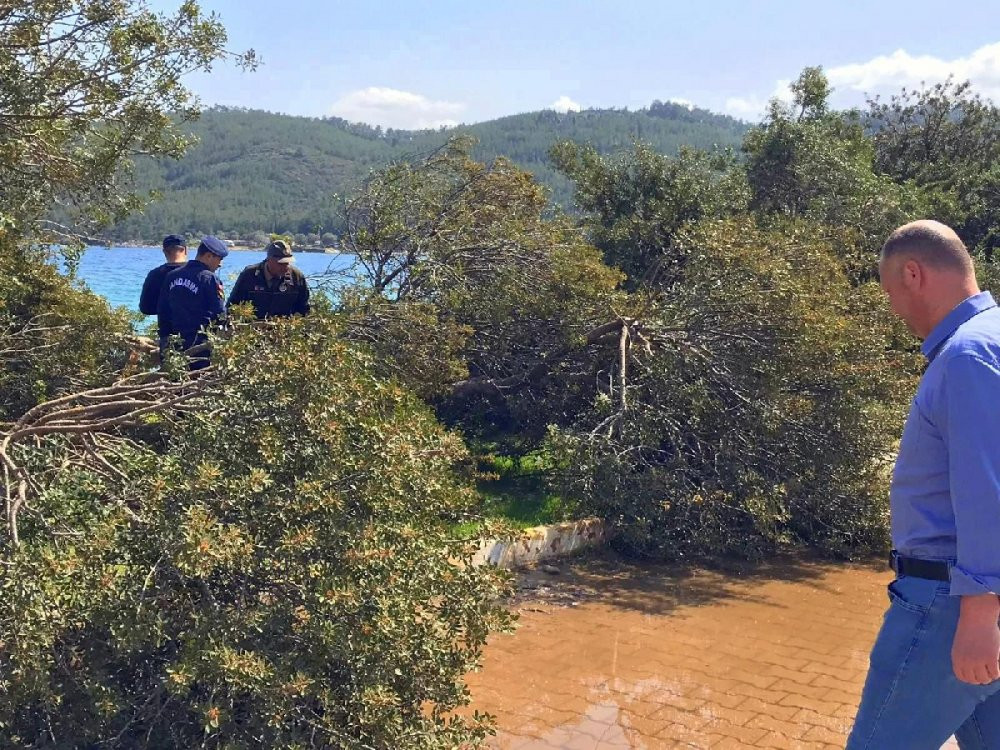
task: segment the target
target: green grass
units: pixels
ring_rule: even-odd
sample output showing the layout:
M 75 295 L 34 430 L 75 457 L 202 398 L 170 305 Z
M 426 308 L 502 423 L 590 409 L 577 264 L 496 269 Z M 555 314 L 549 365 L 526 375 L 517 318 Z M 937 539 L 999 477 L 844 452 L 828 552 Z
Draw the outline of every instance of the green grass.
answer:
M 551 466 L 546 457 L 538 453 L 532 453 L 522 456 L 511 456 L 490 454 L 480 455 L 480 471 L 488 477 L 478 481 L 478 493 L 481 500 L 480 512 L 488 519 L 502 521 L 515 528 L 522 529 L 568 520 L 573 517 L 575 506 L 573 502 L 549 491 L 545 483 L 545 477 Z M 468 521 L 455 525 L 454 530 L 462 536 L 475 536 L 482 524 L 477 521 Z
M 525 528 L 568 520 L 570 509 L 559 495 L 514 488 L 498 492 L 495 487 L 480 489 L 485 515 L 506 520 L 520 528 Z

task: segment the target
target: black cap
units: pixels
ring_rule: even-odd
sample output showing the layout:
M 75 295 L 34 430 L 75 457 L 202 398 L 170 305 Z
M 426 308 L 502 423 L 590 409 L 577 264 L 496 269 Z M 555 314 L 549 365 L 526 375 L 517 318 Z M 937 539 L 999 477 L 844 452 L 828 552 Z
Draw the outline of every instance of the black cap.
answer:
M 269 258 L 275 259 L 278 263 L 288 264 L 293 262 L 293 256 L 292 251 L 288 244 L 283 240 L 274 240 L 266 248 L 266 253 Z
M 176 234 L 172 234 L 165 236 L 162 242 L 162 248 L 166 250 L 172 247 L 181 247 L 186 248 L 187 243 L 184 237 Z

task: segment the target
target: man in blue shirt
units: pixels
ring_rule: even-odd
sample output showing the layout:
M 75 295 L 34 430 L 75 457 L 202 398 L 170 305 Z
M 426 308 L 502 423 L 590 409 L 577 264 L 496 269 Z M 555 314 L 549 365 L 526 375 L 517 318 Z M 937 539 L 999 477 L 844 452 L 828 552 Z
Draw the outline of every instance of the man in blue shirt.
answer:
M 206 351 L 199 352 L 190 365 L 192 370 L 207 366 L 210 353 L 207 349 L 206 327 L 224 312 L 224 294 L 222 284 L 216 272 L 229 252 L 224 242 L 212 236 L 205 236 L 199 245 L 195 259 L 168 274 L 165 279 L 157 310 L 161 351 L 165 349 L 168 338 L 172 335 L 179 335 L 184 351 L 200 344 L 206 344 Z
M 150 271 L 145 278 L 140 297 L 139 306 L 140 311 L 147 316 L 157 314 L 160 293 L 166 276 L 172 271 L 184 265 L 187 261 L 188 250 L 186 246 L 186 240 L 178 235 L 172 234 L 163 238 L 162 249 L 166 262 Z
M 880 278 L 893 310 L 923 342 L 922 351 L 928 362 L 904 428 L 889 493 L 895 579 L 889 586 L 890 605 L 871 654 L 870 668 L 847 750 L 937 750 L 954 733 L 962 750 L 1000 750 L 1000 410 L 1000 310 L 989 292 L 979 292 L 970 255 L 955 232 L 939 222 L 917 221 L 898 228 L 884 244 L 880 261 Z

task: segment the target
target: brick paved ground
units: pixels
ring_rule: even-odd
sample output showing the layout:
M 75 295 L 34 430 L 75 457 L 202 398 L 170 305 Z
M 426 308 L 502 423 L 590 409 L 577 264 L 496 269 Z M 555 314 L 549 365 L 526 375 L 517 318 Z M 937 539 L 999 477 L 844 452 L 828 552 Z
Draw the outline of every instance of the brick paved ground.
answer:
M 868 652 L 886 602 L 884 587 L 890 577 L 882 567 L 820 564 L 786 561 L 725 573 L 670 567 L 635 567 L 612 560 L 593 560 L 566 566 L 558 578 L 535 572 L 527 574 L 518 604 L 522 624 L 514 636 L 494 636 L 488 647 L 483 671 L 470 677 L 474 707 L 496 715 L 501 732 L 492 744 L 499 750 L 608 750 L 674 748 L 800 748 L 804 750 L 842 748 L 854 714 L 866 668 Z

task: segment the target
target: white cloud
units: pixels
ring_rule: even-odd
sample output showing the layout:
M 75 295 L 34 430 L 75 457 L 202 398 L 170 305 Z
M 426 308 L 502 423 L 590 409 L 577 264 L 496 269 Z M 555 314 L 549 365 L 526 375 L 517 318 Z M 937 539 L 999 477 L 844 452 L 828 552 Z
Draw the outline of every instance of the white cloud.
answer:
M 752 97 L 730 97 L 726 99 L 723 108 L 726 113 L 737 118 L 752 122 L 757 122 L 763 117 L 767 102 L 764 98 Z
M 913 55 L 901 48 L 891 54 L 879 56 L 865 62 L 832 67 L 825 71 L 833 88 L 874 94 L 885 90 L 896 91 L 904 86 L 915 87 L 923 83 L 932 84 L 945 80 L 950 74 L 958 81 L 970 80 L 975 90 L 987 97 L 1000 101 L 1000 42 L 981 47 L 969 55 L 948 60 L 928 55 Z
M 666 101 L 684 107 L 690 111 L 694 109 L 694 104 L 689 100 L 682 98 L 671 98 Z
M 779 79 L 775 85 L 771 95 L 771 99 L 778 99 L 786 103 L 790 104 L 794 98 L 790 88 L 792 81 L 791 79 Z
M 582 109 L 581 105 L 565 95 L 561 95 L 556 101 L 551 104 L 548 108 L 561 113 L 566 113 L 570 111 L 578 112 Z
M 895 94 L 903 87 L 913 88 L 942 82 L 950 76 L 958 82 L 970 80 L 975 91 L 1000 104 L 1000 41 L 982 47 L 965 56 L 947 59 L 926 55 L 914 55 L 902 49 L 861 62 L 823 68 L 832 88 L 834 106 L 858 106 L 864 104 L 862 95 Z M 725 102 L 723 110 L 732 116 L 751 121 L 758 121 L 766 110 L 767 100 L 755 95 L 730 97 Z M 792 98 L 788 78 L 776 81 L 770 96 L 789 103 Z
M 334 103 L 330 109 L 331 114 L 353 121 L 399 129 L 418 129 L 446 127 L 453 127 L 458 124 L 457 117 L 466 109 L 463 103 L 431 100 L 422 95 L 385 87 L 369 87 L 346 94 Z

